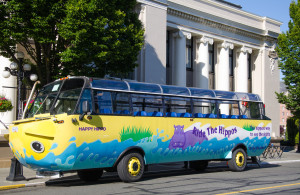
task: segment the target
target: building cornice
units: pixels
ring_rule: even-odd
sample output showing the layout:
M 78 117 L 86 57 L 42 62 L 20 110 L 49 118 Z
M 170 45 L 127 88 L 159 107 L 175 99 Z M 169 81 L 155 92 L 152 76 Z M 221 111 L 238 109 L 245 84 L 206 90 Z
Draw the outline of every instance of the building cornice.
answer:
M 152 6 L 160 9 L 167 10 L 168 4 L 158 0 L 137 0 L 138 3 L 140 3 Z
M 204 25 L 207 26 L 215 28 L 232 33 L 241 35 L 247 37 L 248 37 L 262 41 L 272 41 L 277 40 L 277 38 L 266 35 L 268 33 L 262 34 L 264 35 L 260 34 L 254 32 L 248 31 L 235 27 L 224 24 L 214 21 L 210 20 L 197 16 L 187 13 L 174 9 L 169 7 L 167 11 L 168 11 L 168 14 L 178 17 L 183 18 L 189 20 L 191 20 Z

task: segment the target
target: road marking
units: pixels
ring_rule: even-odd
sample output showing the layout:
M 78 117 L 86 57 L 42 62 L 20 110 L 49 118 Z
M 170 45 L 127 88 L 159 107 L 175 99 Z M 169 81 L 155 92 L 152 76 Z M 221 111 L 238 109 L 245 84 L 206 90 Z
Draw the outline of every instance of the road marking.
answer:
M 1 186 L 0 187 L 0 191 L 3 190 L 13 189 L 25 187 L 29 187 L 38 186 L 45 185 L 45 182 L 37 182 L 35 183 L 19 184 L 15 185 Z
M 25 187 L 27 185 L 23 184 L 17 184 L 19 185 L 14 185 L 4 186 L 0 186 L 0 190 L 14 189 L 17 188 Z
M 237 191 L 225 193 L 217 194 L 215 195 L 223 195 L 234 194 L 248 192 L 262 190 L 269 189 L 278 188 L 291 186 L 300 185 L 300 183 L 294 183 L 296 184 L 291 184 L 276 186 L 261 188 L 252 189 L 248 190 Z

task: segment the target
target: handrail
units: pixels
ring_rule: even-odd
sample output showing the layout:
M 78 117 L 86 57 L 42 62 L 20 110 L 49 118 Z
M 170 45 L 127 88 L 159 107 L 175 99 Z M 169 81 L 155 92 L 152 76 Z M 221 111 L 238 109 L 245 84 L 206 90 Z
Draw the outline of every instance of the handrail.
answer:
M 22 119 L 24 119 L 26 111 L 27 111 L 29 103 L 30 103 L 33 93 L 35 90 L 37 84 L 40 84 L 40 81 L 36 81 L 34 84 L 33 88 L 32 89 L 29 97 L 26 104 L 24 111 L 22 115 Z

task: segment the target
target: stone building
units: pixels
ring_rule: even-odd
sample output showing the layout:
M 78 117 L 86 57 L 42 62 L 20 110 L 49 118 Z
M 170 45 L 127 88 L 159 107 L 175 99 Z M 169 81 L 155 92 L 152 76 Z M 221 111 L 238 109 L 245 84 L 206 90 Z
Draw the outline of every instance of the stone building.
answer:
M 145 82 L 212 89 L 229 91 L 248 92 L 258 94 L 265 103 L 266 107 L 266 115 L 272 119 L 273 132 L 272 137 L 279 137 L 279 104 L 275 95 L 275 91 L 279 92 L 279 71 L 276 53 L 274 51 L 282 22 L 267 17 L 263 17 L 244 11 L 241 6 L 220 0 L 139 0 L 138 12 L 140 19 L 144 25 L 145 31 L 145 44 L 140 53 L 139 60 L 139 66 L 135 71 L 133 78 L 139 81 Z

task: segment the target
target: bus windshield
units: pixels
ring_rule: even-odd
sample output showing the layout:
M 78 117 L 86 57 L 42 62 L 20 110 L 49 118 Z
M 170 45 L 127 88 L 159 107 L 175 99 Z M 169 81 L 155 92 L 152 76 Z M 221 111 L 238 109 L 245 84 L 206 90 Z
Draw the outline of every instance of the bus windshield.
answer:
M 27 114 L 27 118 L 32 117 L 37 114 L 44 114 L 48 113 L 53 114 L 61 114 L 65 113 L 70 114 L 74 112 L 76 106 L 84 84 L 84 79 L 68 79 L 70 80 L 58 81 L 47 85 L 41 89 L 31 106 Z

